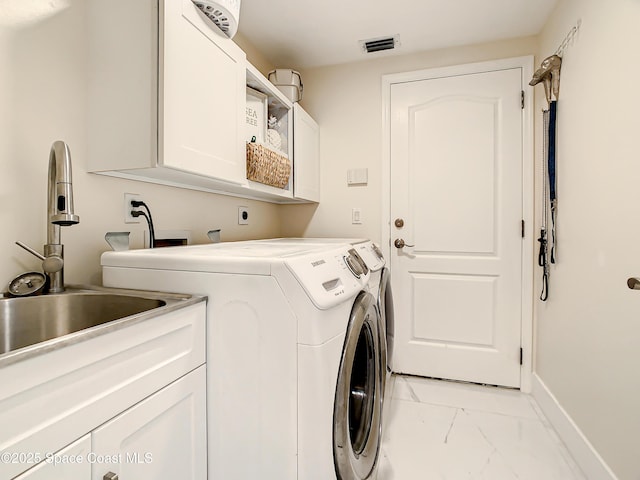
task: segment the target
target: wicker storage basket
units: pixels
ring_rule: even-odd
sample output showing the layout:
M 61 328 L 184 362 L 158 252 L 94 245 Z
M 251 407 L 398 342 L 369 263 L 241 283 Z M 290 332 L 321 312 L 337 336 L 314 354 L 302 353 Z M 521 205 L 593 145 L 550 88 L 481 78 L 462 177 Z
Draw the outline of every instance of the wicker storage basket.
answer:
M 288 185 L 291 171 L 289 159 L 284 155 L 270 149 L 264 145 L 253 142 L 249 142 L 246 147 L 247 179 L 279 188 L 283 188 Z

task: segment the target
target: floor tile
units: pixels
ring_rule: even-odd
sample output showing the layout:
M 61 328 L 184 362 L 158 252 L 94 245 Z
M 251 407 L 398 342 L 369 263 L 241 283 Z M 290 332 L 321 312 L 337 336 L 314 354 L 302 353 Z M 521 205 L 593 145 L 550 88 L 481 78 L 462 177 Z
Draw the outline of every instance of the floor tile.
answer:
M 474 384 L 430 379 L 415 377 L 398 376 L 394 390 L 394 397 L 407 400 L 412 399 L 420 402 L 465 408 L 527 418 L 537 419 L 538 415 L 529 400 L 528 396 L 524 395 L 518 390 L 484 386 Z
M 539 411 L 529 396 L 517 391 L 452 382 L 397 376 L 382 449 L 378 480 L 584 480 L 565 448 L 556 435 L 539 416 Z

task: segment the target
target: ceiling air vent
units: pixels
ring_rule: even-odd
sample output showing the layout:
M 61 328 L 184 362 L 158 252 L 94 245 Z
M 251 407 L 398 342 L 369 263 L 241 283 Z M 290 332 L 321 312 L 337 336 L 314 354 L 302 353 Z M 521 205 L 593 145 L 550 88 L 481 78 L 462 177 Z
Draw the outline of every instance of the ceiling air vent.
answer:
M 384 37 L 366 40 L 363 40 L 359 42 L 364 53 L 370 53 L 393 49 L 400 45 L 399 40 L 399 35 L 389 37 Z

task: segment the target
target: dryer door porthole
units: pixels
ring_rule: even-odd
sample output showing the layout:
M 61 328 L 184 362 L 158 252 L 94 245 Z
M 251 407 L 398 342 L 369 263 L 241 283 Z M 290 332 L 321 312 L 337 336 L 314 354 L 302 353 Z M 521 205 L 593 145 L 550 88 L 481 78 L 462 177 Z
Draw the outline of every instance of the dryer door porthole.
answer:
M 333 447 L 337 479 L 342 480 L 361 480 L 369 477 L 376 466 L 381 440 L 380 432 L 382 384 L 380 371 L 381 359 L 379 320 L 375 299 L 370 293 L 361 292 L 354 303 L 346 334 L 338 375 L 334 408 Z

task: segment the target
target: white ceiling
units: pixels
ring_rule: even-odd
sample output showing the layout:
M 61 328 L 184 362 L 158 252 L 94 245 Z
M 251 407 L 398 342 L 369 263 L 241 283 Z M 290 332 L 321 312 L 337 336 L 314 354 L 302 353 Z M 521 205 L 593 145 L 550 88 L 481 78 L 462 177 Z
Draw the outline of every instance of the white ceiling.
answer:
M 268 57 L 279 68 L 303 68 L 359 61 L 387 55 L 399 55 L 429 50 L 539 34 L 558 0 L 314 0 L 242 0 L 239 32 Z M 367 39 L 390 36 L 400 34 L 400 47 L 392 51 L 363 54 L 358 41 Z

